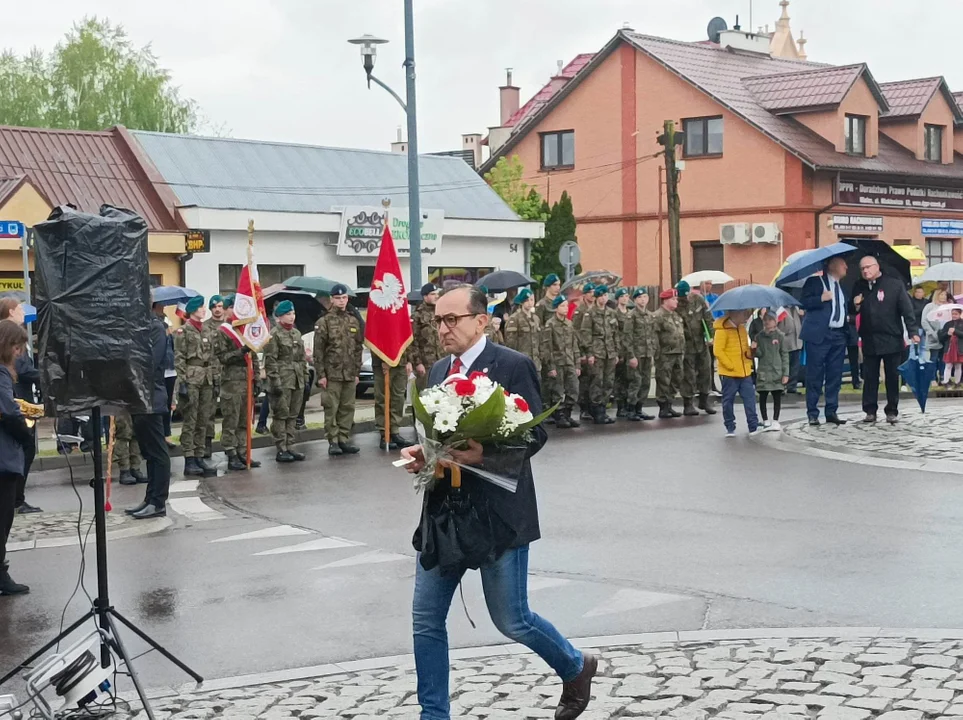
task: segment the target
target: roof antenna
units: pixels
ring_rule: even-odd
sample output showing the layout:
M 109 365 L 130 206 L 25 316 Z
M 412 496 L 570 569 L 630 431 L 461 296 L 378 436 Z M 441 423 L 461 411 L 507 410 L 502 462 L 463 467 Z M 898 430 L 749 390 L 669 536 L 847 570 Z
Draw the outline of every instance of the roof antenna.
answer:
M 739 23 L 739 16 L 737 13 L 735 24 L 733 28 L 735 30 L 741 30 L 741 27 Z

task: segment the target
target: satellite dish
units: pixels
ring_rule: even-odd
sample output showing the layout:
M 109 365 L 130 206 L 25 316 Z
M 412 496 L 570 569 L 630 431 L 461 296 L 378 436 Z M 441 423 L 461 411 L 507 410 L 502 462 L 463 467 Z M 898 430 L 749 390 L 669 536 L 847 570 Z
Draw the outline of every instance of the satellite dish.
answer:
M 709 40 L 714 43 L 719 43 L 721 32 L 728 30 L 728 26 L 723 17 L 715 17 L 708 23 L 707 32 Z

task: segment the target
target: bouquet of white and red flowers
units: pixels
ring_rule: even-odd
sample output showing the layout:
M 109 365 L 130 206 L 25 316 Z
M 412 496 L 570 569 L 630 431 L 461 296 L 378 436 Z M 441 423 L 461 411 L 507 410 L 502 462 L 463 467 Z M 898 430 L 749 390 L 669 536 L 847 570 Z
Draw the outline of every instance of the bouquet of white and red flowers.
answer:
M 469 440 L 501 449 L 502 462 L 517 464 L 518 468 L 497 466 L 492 462 L 486 462 L 486 467 L 470 467 L 473 473 L 513 493 L 517 486 L 517 472 L 521 467 L 532 429 L 555 411 L 554 407 L 534 417 L 527 401 L 519 395 L 510 393 L 483 373 L 473 372 L 467 376 L 460 374 L 450 376 L 441 384 L 412 395 L 416 426 L 425 456 L 425 468 L 415 475 L 415 488 L 419 490 L 431 487 L 438 477 L 437 464 L 443 460 L 457 466 L 449 452 L 463 448 Z

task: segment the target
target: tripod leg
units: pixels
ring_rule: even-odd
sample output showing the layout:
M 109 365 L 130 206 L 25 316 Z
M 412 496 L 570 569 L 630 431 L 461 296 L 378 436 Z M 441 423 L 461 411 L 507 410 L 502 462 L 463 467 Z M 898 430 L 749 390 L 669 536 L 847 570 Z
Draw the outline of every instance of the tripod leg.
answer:
M 162 646 L 134 625 L 115 609 L 111 608 L 108 612 L 120 621 L 135 634 L 152 647 L 172 663 L 194 679 L 198 683 L 203 683 L 203 678 Z
M 91 609 L 82 617 L 45 645 L 1 679 L 0 677 L 0 686 L 1 686 L 16 676 L 21 670 L 29 668 L 32 664 L 49 650 L 59 643 L 86 622 L 95 616 Z
M 123 644 L 111 615 L 105 613 L 104 616 L 109 627 L 111 635 L 117 647 L 119 656 L 126 666 L 146 714 L 149 720 L 156 720 L 145 693 L 142 687 L 137 673 Z

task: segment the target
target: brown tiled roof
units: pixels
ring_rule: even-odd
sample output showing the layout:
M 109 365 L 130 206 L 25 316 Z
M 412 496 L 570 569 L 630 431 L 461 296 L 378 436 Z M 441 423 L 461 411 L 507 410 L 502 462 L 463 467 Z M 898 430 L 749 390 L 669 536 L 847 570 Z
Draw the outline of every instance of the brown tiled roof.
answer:
M 892 118 L 899 117 L 918 116 L 922 113 L 939 86 L 941 78 L 935 77 L 886 83 L 881 84 L 881 88 L 891 108 L 887 116 Z
M 96 213 L 104 203 L 129 208 L 144 217 L 151 230 L 179 230 L 179 219 L 168 209 L 147 177 L 147 170 L 136 157 L 124 129 L 114 128 L 104 131 L 74 131 L 0 126 L 0 175 L 8 177 L 24 175 L 56 206 L 69 203 L 86 212 Z
M 963 109 L 963 92 L 957 92 L 953 93 L 953 97 L 960 108 Z
M 561 70 L 559 74 L 551 78 L 547 84 L 527 102 L 511 115 L 504 125 L 507 127 L 514 127 L 521 124 L 524 120 L 538 112 L 567 82 L 575 77 L 591 60 L 594 55 L 593 53 L 584 53 L 577 56 Z
M 864 64 L 823 68 L 745 78 L 743 82 L 749 89 L 758 104 L 767 110 L 775 113 L 808 110 L 838 106 L 856 81 L 867 70 Z

